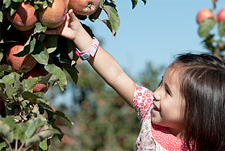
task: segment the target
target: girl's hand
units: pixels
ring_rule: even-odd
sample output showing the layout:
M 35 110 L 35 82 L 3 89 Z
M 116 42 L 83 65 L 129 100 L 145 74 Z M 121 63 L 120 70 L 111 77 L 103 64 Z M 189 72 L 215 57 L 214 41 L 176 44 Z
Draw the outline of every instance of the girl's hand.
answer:
M 45 33 L 48 34 L 55 35 L 59 35 L 63 36 L 68 39 L 73 40 L 74 40 L 79 31 L 79 29 L 82 29 L 81 24 L 77 17 L 74 14 L 72 8 L 71 11 L 70 9 L 66 15 L 66 19 L 64 23 L 55 29 L 51 30 L 51 29 L 46 31 Z
M 75 15 L 72 9 L 70 9 L 67 14 L 65 22 L 61 25 L 55 29 L 51 30 L 46 30 L 45 34 L 58 35 L 60 35 L 64 37 L 73 41 L 80 50 L 81 51 L 85 50 L 86 49 L 90 46 L 91 46 L 92 42 L 92 38 L 90 36 L 85 30 L 81 24 L 79 20 Z

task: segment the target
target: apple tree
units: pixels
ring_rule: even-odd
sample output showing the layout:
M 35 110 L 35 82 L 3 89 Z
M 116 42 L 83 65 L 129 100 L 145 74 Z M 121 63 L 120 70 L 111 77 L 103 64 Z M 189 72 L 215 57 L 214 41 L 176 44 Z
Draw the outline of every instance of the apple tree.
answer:
M 204 47 L 208 50 L 209 50 L 209 53 L 212 54 L 220 59 L 221 59 L 225 60 L 225 53 L 224 55 L 225 49 L 225 7 L 218 11 L 217 10 L 217 0 L 213 0 L 213 8 L 209 9 L 205 9 L 205 8 L 200 10 L 197 15 L 197 22 L 199 25 L 198 31 L 198 35 L 203 39 L 202 42 Z
M 72 9 L 81 21 L 87 19 L 93 22 L 102 21 L 115 37 L 120 24 L 120 19 L 116 7 L 115 0 L 96 0 L 94 4 L 91 0 L 5 0 L 1 0 L 0 21 L 1 28 L 0 33 L 0 123 L 0 150 L 4 149 L 11 150 L 37 150 L 41 148 L 43 150 L 48 150 L 50 146 L 52 137 L 57 137 L 60 141 L 63 136 L 63 132 L 55 123 L 57 116 L 64 118 L 72 124 L 72 122 L 66 114 L 58 110 L 56 110 L 51 106 L 51 102 L 47 100 L 45 94 L 52 85 L 58 85 L 61 91 L 64 91 L 67 84 L 67 79 L 65 72 L 69 74 L 75 85 L 78 78 L 76 66 L 76 62 L 78 58 L 75 54 L 76 46 L 73 42 L 60 36 L 46 35 L 45 32 L 47 29 L 59 27 L 65 21 L 67 9 Z M 136 8 L 137 0 L 131 0 L 132 8 Z M 87 26 L 83 25 L 88 32 L 92 35 L 91 29 Z M 101 19 L 101 13 L 106 13 L 106 19 Z M 88 13 L 83 14 L 82 12 L 86 11 L 87 8 Z M 145 4 L 147 0 L 142 0 Z

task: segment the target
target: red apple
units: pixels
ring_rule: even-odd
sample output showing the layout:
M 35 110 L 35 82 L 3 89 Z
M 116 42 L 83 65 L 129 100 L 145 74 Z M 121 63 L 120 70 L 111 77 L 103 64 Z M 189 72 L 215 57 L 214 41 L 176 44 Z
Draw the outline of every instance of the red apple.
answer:
M 24 72 L 24 73 L 28 72 L 32 70 L 36 64 L 36 61 L 30 54 L 26 56 L 20 57 L 15 56 L 14 54 L 16 54 L 20 50 L 22 49 L 24 45 L 22 44 L 16 44 L 14 45 L 7 51 L 6 58 L 7 63 L 17 72 L 20 73 Z
M 203 8 L 205 9 L 202 9 L 198 12 L 197 17 L 197 23 L 199 24 L 203 21 L 208 18 L 214 18 L 215 20 L 215 17 L 211 10 L 207 9 Z
M 225 8 L 224 8 L 222 9 L 221 9 L 217 15 L 217 21 L 220 22 L 225 22 Z
M 73 9 L 74 12 L 79 15 L 90 15 L 97 11 L 98 8 L 101 0 L 70 0 L 69 2 L 69 6 L 72 10 Z
M 46 70 L 38 68 L 35 68 L 29 72 L 25 74 L 25 78 L 28 79 L 30 79 L 36 77 L 42 76 L 46 76 L 48 73 Z M 48 88 L 49 90 L 50 83 L 38 83 L 38 85 L 37 83 L 33 89 L 33 93 L 39 92 L 43 92 L 43 93 L 47 92 Z
M 41 23 L 49 28 L 55 28 L 59 26 L 64 22 L 66 18 L 67 8 L 68 2 L 65 0 L 54 0 L 52 4 L 45 9 L 39 13 L 39 18 Z
M 16 26 L 14 27 L 21 31 L 26 31 L 31 29 L 35 26 L 35 22 L 36 23 L 38 19 L 37 14 L 33 6 L 32 7 L 29 3 L 25 3 L 23 1 L 17 9 L 15 13 L 11 16 L 10 17 L 10 12 L 8 12 L 7 16 L 9 21 L 14 25 L 12 26 Z

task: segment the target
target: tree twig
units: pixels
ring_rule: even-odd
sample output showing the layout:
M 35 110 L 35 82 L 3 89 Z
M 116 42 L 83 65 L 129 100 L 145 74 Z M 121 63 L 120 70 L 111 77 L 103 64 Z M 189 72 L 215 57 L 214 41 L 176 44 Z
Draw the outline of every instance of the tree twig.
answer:
M 9 141 L 5 138 L 2 138 L 5 140 L 9 147 L 10 151 L 14 151 L 13 150 Z

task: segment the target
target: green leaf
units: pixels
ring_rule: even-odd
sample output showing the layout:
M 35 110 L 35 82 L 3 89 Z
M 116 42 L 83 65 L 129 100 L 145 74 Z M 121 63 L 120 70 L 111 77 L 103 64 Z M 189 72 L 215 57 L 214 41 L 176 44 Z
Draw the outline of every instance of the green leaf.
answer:
M 16 11 L 18 7 L 23 0 L 12 0 L 9 7 L 10 9 L 10 16 L 12 16 Z
M 1 88 L 5 88 L 5 82 L 4 81 L 0 79 L 0 86 Z
M 134 9 L 135 8 L 137 4 L 137 0 L 131 0 L 132 4 L 132 9 Z
M 17 93 L 16 92 L 16 90 L 14 88 L 7 84 L 6 87 L 6 96 L 7 94 L 8 98 L 13 99 L 13 94 Z
M 4 83 L 5 84 L 6 93 L 9 98 L 12 98 L 14 93 L 15 93 L 19 90 L 22 90 L 22 88 L 18 81 L 18 80 L 20 77 L 20 75 L 18 73 L 14 72 L 13 72 L 9 74 L 4 76 L 2 79 L 1 83 L 2 83 L 1 85 L 2 86 L 5 86 L 3 85 L 2 84 Z
M 135 8 L 137 4 L 137 0 L 131 0 L 132 4 L 132 9 L 134 9 Z M 143 4 L 146 4 L 146 0 L 141 0 L 145 3 Z
M 222 22 L 219 23 L 218 30 L 220 37 L 224 36 L 225 34 L 225 22 L 220 21 Z
M 0 150 L 1 150 L 8 145 L 7 144 L 6 142 L 1 142 L 0 145 Z
M 38 33 L 45 32 L 47 28 L 47 26 L 43 26 L 40 22 L 37 22 L 35 25 L 34 34 Z
M 23 133 L 24 127 L 23 129 L 24 123 L 17 123 L 16 125 L 15 123 L 14 134 L 14 139 L 20 139 L 24 132 Z
M 3 100 L 6 100 L 7 98 L 7 96 L 6 96 L 4 91 L 1 87 L 0 90 L 0 95 Z
M 75 67 L 70 65 L 71 64 L 63 63 L 64 70 L 65 68 L 66 70 L 69 74 L 75 84 L 77 83 L 78 77 L 78 71 Z
M 89 16 L 89 21 L 90 19 L 93 23 L 97 18 L 98 20 L 99 15 L 100 16 L 102 9 L 99 7 L 95 13 L 90 15 Z
M 47 150 L 48 148 L 47 142 L 44 140 L 40 142 L 39 147 L 43 150 Z
M 13 140 L 13 132 L 7 124 L 6 124 L 2 121 L 0 121 L 0 135 L 1 137 L 6 139 L 11 143 Z
M 26 43 L 23 48 L 16 53 L 15 56 L 21 57 L 26 56 L 34 51 L 36 43 L 36 39 L 33 37 L 29 37 L 28 41 Z
M 47 50 L 44 46 L 40 41 L 36 41 L 38 42 L 35 44 L 34 50 L 31 54 L 36 60 L 37 61 L 41 64 L 42 64 L 46 65 L 48 62 L 49 56 Z
M 117 31 L 120 25 L 120 19 L 118 14 L 115 8 L 109 5 L 103 5 L 103 9 L 106 13 L 108 17 L 109 20 L 105 21 L 104 19 L 103 22 L 104 23 L 105 23 L 109 29 L 110 29 L 114 36 L 116 35 L 116 31 Z
M 33 136 L 38 128 L 44 125 L 46 122 L 45 120 L 38 118 L 34 118 L 29 120 L 25 123 L 21 123 L 23 134 L 21 137 L 21 139 L 20 139 L 22 143 L 27 143 L 27 141 L 29 141 Z
M 28 100 L 34 103 L 49 109 L 52 109 L 49 102 L 47 102 L 45 98 L 45 94 L 43 93 L 33 93 L 26 91 L 22 92 L 22 94 L 23 98 Z
M 11 0 L 14 2 L 20 3 L 24 1 L 22 0 Z
M 14 128 L 15 122 L 13 117 L 12 116 L 8 116 L 4 118 L 1 118 L 1 122 L 2 121 L 9 126 L 12 131 Z
M 31 93 L 31 91 L 35 86 L 36 84 L 40 83 L 44 83 L 51 82 L 52 77 L 51 79 L 52 75 L 53 76 L 52 74 L 49 74 L 45 76 L 36 77 L 29 79 L 24 79 L 23 82 L 24 87 L 25 91 L 30 91 Z
M 19 80 L 18 76 L 15 76 L 15 80 L 13 86 L 14 89 L 18 92 L 22 92 L 23 90 L 23 86 Z
M 39 143 L 40 142 L 46 138 L 47 138 L 55 134 L 59 134 L 59 131 L 58 131 L 54 129 L 46 129 L 48 130 L 44 130 L 38 133 L 37 133 L 31 137 L 32 138 L 26 140 L 25 145 L 25 147 L 35 144 Z
M 0 97 L 1 95 L 2 99 L 5 94 L 5 90 L 4 90 L 6 86 L 4 82 L 5 81 L 0 80 Z
M 46 34 L 42 33 L 36 35 L 39 35 L 37 36 L 37 40 L 41 42 L 42 43 L 44 43 L 45 37 L 46 39 Z
M 13 140 L 14 136 L 13 131 L 15 122 L 13 118 L 14 117 L 8 116 L 5 118 L 0 118 L 0 136 L 6 139 L 11 143 Z
M 212 28 L 213 28 L 216 23 L 216 21 L 212 18 L 208 18 L 206 19 L 199 24 L 199 26 L 198 33 L 200 37 L 206 37 L 210 35 L 210 32 Z
M 3 0 L 3 4 L 2 8 L 3 10 L 8 8 L 11 4 L 11 0 Z
M 48 2 L 51 3 L 54 1 L 52 0 L 46 0 L 42 1 L 43 6 L 42 6 L 44 9 L 48 7 Z
M 20 121 L 22 118 L 18 115 L 19 116 L 14 116 L 15 121 Z M 20 104 L 23 104 L 23 102 L 27 103 L 24 101 Z
M 73 124 L 73 123 L 68 116 L 64 113 L 60 111 L 55 111 L 54 114 L 62 117 L 68 121 Z
M 0 12 L 0 22 L 4 21 L 3 20 L 3 14 L 1 10 Z
M 143 4 L 146 4 L 146 0 L 141 0 L 145 3 Z
M 47 64 L 49 65 L 45 65 L 44 69 L 45 68 L 48 72 L 53 74 L 56 75 L 59 80 L 58 82 L 57 80 L 57 83 L 62 91 L 64 91 L 65 87 L 67 84 L 67 82 L 66 77 L 64 73 L 59 67 L 54 64 Z
M 68 52 L 69 52 L 73 51 L 73 55 L 74 53 L 72 60 L 77 60 L 79 57 L 76 55 L 75 54 L 76 46 L 74 42 L 70 40 L 67 39 L 67 44 Z M 85 30 L 86 30 L 86 29 L 85 28 Z
M 42 42 L 38 40 L 34 37 L 30 38 L 24 46 L 15 56 L 20 56 L 18 57 L 29 55 L 27 54 L 31 54 L 36 60 L 37 61 L 41 64 L 47 64 L 49 57 L 48 53 Z
M 5 72 L 4 71 L 0 71 L 0 78 L 2 78 L 3 77 Z
M 25 91 L 28 91 L 33 92 L 31 90 L 34 88 L 38 81 L 38 77 L 33 77 L 35 78 L 28 79 L 24 79 L 23 82 L 24 87 Z
M 0 52 L 0 62 L 1 62 L 4 56 L 4 53 L 2 52 Z
M 10 85 L 14 83 L 15 79 L 15 77 L 20 78 L 20 75 L 18 73 L 14 72 L 13 72 L 9 74 L 4 76 L 2 79 L 5 83 Z
M 57 48 L 58 42 L 58 36 L 56 35 L 47 35 L 48 37 L 48 41 L 47 52 L 50 53 L 54 52 Z
M 0 65 L 0 71 L 13 72 L 14 70 L 10 65 L 4 64 L 2 65 Z
M 21 86 L 18 82 L 19 77 L 20 79 L 20 75 L 15 72 L 13 72 L 9 74 L 4 76 L 2 79 L 1 83 L 5 82 L 3 83 L 5 83 L 6 93 L 9 98 L 12 98 L 12 96 L 17 90 L 21 89 Z M 14 86 L 11 85 L 14 84 Z

